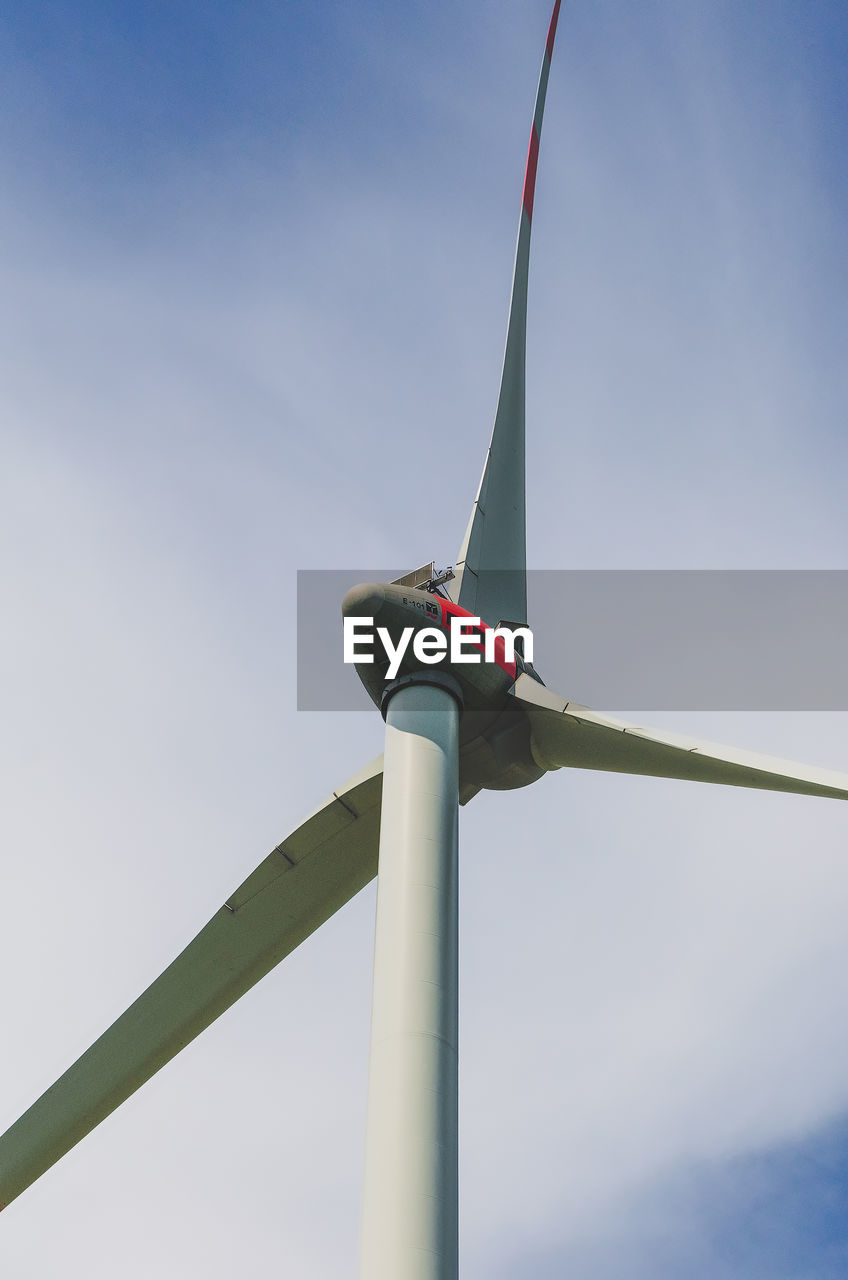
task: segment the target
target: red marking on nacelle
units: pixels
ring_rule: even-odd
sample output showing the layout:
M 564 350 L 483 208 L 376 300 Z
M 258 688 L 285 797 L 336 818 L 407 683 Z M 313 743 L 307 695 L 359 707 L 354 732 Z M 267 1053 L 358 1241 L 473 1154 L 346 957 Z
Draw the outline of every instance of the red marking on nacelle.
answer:
M 441 597 L 434 596 L 441 608 L 444 629 L 450 630 L 450 617 L 470 618 L 476 616 L 452 602 Z M 494 662 L 515 680 L 517 676 L 517 665 L 515 661 L 510 662 L 506 661 L 505 652 L 505 642 L 502 636 L 494 636 Z M 481 620 L 474 629 L 466 631 L 469 645 L 484 654 L 485 648 L 484 633 L 491 628 Z M 472 638 L 474 631 L 479 631 L 481 638 L 478 643 L 473 643 Z
M 539 149 L 539 138 L 534 124 L 531 132 L 525 177 L 523 196 L 523 206 L 527 213 L 529 219 L 532 223 L 534 195 Z

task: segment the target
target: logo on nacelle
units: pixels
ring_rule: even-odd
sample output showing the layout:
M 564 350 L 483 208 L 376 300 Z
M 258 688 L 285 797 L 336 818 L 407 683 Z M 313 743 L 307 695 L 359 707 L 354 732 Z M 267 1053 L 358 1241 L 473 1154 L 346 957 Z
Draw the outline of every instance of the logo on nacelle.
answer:
M 433 602 L 402 596 L 402 605 L 414 608 L 428 617 L 431 617 L 437 620 L 440 618 L 440 611 L 437 605 Z

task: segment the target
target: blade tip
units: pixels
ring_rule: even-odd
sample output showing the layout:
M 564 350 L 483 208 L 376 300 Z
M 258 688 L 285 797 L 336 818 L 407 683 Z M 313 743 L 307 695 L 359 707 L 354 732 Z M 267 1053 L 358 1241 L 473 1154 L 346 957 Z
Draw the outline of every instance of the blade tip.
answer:
M 555 0 L 552 15 L 549 26 L 546 44 L 546 54 L 549 60 L 552 58 L 554 44 L 561 2 L 561 0 Z

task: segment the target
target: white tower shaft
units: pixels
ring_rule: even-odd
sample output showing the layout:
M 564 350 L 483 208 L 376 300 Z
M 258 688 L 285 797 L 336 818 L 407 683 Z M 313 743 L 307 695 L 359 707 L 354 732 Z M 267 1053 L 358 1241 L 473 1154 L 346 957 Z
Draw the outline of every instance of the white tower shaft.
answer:
M 458 1261 L 458 705 L 452 694 L 435 683 L 407 685 L 393 692 L 387 708 L 379 866 L 360 1280 L 457 1280 Z

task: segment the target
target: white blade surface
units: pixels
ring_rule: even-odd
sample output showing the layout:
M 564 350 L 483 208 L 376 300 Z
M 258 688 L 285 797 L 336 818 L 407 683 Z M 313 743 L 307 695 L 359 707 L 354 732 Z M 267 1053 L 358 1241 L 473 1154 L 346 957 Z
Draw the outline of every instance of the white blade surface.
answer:
M 378 757 L 321 805 L 258 866 L 170 966 L 0 1139 L 0 1208 L 8 1204 L 359 891 L 376 875 L 382 787 L 382 757 Z
M 843 799 L 848 799 L 848 774 L 822 769 L 637 726 L 604 716 L 555 694 L 528 676 L 521 675 L 513 690 L 523 706 L 531 726 L 531 751 L 538 765 L 548 770 L 569 767 L 653 776 Z
M 499 622 L 526 623 L 525 420 L 525 351 L 530 241 L 538 155 L 547 87 L 560 4 L 556 0 L 550 23 L 537 92 L 525 176 L 500 391 L 492 436 L 478 492 L 457 560 L 452 599 L 493 626 Z

